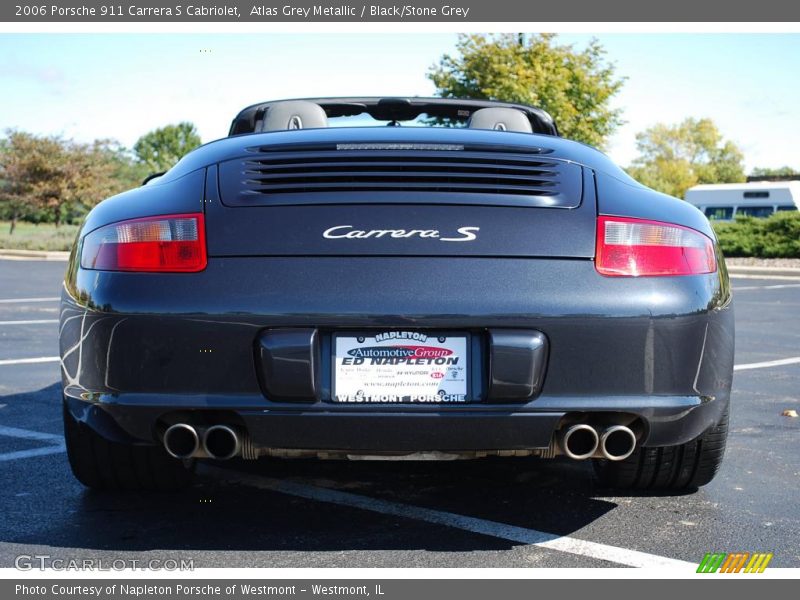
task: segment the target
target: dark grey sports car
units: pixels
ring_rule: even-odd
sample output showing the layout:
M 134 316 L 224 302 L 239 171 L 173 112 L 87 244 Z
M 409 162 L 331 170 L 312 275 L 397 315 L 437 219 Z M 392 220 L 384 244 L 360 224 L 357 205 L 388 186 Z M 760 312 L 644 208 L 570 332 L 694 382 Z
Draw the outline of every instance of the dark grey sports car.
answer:
M 712 480 L 724 455 L 734 347 L 733 310 L 725 265 L 708 220 L 691 205 L 640 186 L 598 150 L 560 138 L 551 117 L 539 109 L 506 103 L 418 98 L 334 98 L 269 102 L 247 107 L 233 121 L 229 136 L 193 151 L 161 178 L 100 203 L 86 218 L 71 256 L 63 289 L 60 331 L 66 441 L 72 470 L 80 481 L 93 488 L 162 489 L 187 485 L 195 459 L 282 457 L 477 458 L 491 456 L 592 459 L 602 485 L 649 489 L 693 489 Z

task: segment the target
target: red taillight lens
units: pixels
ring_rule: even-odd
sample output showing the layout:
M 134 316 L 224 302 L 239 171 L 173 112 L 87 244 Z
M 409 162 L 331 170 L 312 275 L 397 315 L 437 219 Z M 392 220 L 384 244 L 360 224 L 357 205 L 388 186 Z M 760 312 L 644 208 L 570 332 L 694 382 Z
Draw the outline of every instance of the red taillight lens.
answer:
M 86 235 L 83 241 L 81 256 L 81 267 L 87 269 L 144 272 L 195 272 L 203 270 L 207 264 L 203 213 L 149 217 L 119 222 L 99 228 Z
M 608 276 L 662 276 L 699 274 L 715 272 L 717 267 L 713 243 L 706 235 L 686 227 L 654 221 L 617 217 L 600 216 L 598 220 L 596 251 L 596 268 L 599 273 Z

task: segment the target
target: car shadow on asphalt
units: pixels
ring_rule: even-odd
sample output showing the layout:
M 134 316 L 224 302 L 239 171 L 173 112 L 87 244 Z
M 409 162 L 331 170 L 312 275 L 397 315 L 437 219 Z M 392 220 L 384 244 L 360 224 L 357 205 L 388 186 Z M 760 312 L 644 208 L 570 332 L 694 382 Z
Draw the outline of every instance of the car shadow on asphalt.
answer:
M 101 492 L 86 490 L 72 476 L 64 453 L 5 462 L 0 503 L 0 542 L 90 550 L 133 551 L 161 550 L 306 551 L 391 550 L 465 551 L 509 549 L 519 543 L 397 515 L 379 509 L 369 510 L 275 491 L 259 482 L 290 481 L 314 490 L 335 490 L 396 505 L 433 510 L 557 535 L 570 535 L 616 509 L 617 503 L 596 487 L 590 463 L 562 459 L 492 458 L 467 461 L 327 461 L 312 459 L 261 459 L 257 461 L 234 460 L 214 463 L 212 468 L 199 467 L 196 484 L 181 493 Z M 37 398 L 41 412 L 43 395 L 48 397 L 47 410 L 60 411 L 57 385 L 39 391 L 0 398 L 9 407 Z

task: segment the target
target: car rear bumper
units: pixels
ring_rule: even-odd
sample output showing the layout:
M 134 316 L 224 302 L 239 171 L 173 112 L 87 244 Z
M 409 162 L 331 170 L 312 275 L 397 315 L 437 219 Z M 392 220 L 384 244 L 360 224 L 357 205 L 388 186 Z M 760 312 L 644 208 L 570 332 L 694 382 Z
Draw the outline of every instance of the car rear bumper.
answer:
M 396 407 L 363 408 L 350 406 L 263 407 L 263 398 L 199 398 L 192 396 L 158 397 L 139 395 L 98 396 L 89 400 L 67 387 L 65 398 L 73 416 L 110 439 L 133 443 L 156 443 L 168 424 L 180 421 L 199 426 L 218 424 L 232 425 L 246 432 L 254 446 L 262 448 L 364 452 L 495 451 L 549 448 L 556 431 L 563 422 L 603 420 L 604 414 L 611 418 L 639 418 L 643 426 L 640 444 L 646 446 L 677 445 L 691 440 L 719 421 L 729 399 L 685 396 L 578 398 L 539 398 L 534 406 L 463 406 L 446 408 L 410 407 L 401 410 Z
M 733 315 L 726 273 L 668 278 L 606 278 L 597 274 L 591 260 L 385 257 L 211 258 L 205 272 L 188 275 L 148 275 L 75 270 L 68 277 L 62 305 L 61 330 L 64 394 L 74 415 L 109 437 L 144 443 L 157 442 L 165 424 L 180 419 L 232 423 L 244 429 L 257 446 L 269 448 L 398 452 L 449 450 L 512 450 L 548 447 L 563 420 L 619 415 L 641 421 L 641 444 L 662 447 L 689 441 L 717 422 L 729 400 L 733 358 Z M 259 339 L 273 329 L 319 331 L 322 338 L 338 331 L 407 329 L 472 332 L 478 341 L 476 364 L 484 379 L 471 403 L 457 405 L 340 405 L 330 401 L 330 372 L 319 371 L 315 396 L 296 403 L 271 396 L 259 357 Z M 541 331 L 548 341 L 545 375 L 532 396 L 511 402 L 491 397 L 490 344 L 493 331 Z M 330 364 L 330 350 L 323 347 L 321 365 Z

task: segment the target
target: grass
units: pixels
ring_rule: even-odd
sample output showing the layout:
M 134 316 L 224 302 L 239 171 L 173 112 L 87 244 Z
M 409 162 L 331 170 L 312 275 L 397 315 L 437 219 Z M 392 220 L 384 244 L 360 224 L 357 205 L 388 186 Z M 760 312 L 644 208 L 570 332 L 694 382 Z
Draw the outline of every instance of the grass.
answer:
M 52 224 L 36 224 L 24 222 L 18 222 L 13 235 L 9 235 L 10 221 L 0 221 L 0 249 L 49 250 L 69 250 L 73 243 L 79 227 L 78 225 L 63 225 L 56 227 Z

